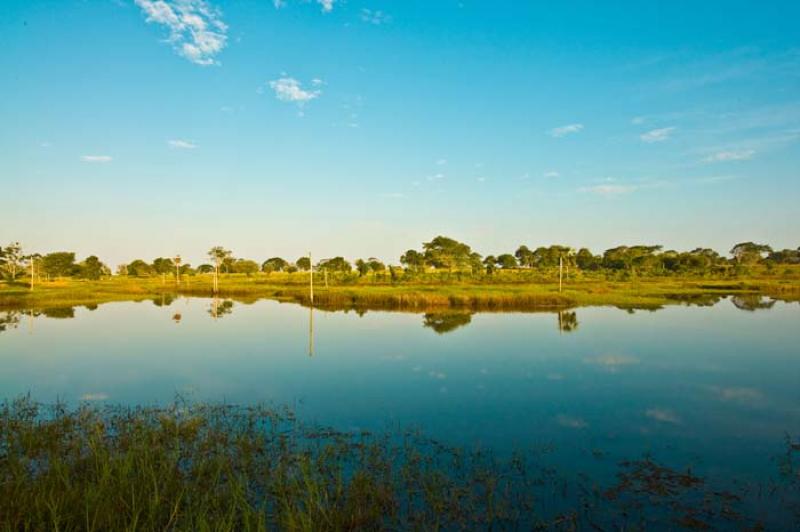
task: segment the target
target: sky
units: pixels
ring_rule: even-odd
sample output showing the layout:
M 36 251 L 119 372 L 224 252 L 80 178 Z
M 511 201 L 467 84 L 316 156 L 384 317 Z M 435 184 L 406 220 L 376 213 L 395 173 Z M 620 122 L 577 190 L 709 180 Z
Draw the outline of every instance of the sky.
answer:
M 0 213 L 0 245 L 19 240 L 27 251 L 75 250 L 80 258 L 93 253 L 110 264 L 179 254 L 198 265 L 212 245 L 222 245 L 245 258 L 316 256 L 377 257 L 396 264 L 401 253 L 441 233 L 464 241 L 484 255 L 556 243 L 600 251 L 621 244 L 662 244 L 668 249 L 713 248 L 725 253 L 737 242 L 752 240 L 783 248 L 800 246 L 800 1 L 545 2 L 493 0 L 3 0 L 0 13 Z

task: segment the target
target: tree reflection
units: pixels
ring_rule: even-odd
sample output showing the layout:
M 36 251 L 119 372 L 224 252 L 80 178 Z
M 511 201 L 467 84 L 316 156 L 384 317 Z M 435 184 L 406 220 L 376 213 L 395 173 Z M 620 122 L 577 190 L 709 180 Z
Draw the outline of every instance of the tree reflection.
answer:
M 218 298 L 214 298 L 211 303 L 209 311 L 208 311 L 211 316 L 216 319 L 232 313 L 234 306 L 234 302 L 228 299 L 220 301 Z
M 70 319 L 75 317 L 75 307 L 58 307 L 56 308 L 48 308 L 42 309 L 41 314 L 47 317 L 57 319 Z
M 564 332 L 573 332 L 578 329 L 579 323 L 577 319 L 577 315 L 575 311 L 558 311 L 558 327 L 559 331 Z
M 438 334 L 443 334 L 451 332 L 458 328 L 465 326 L 471 323 L 472 313 L 454 312 L 449 313 L 427 313 L 424 315 L 423 326 L 432 329 Z
M 775 304 L 777 300 L 766 298 L 760 295 L 754 294 L 752 295 L 738 295 L 731 298 L 732 303 L 739 309 L 742 310 L 752 312 L 759 310 L 771 309 Z
M 19 311 L 10 310 L 0 314 L 0 333 L 4 332 L 11 329 L 16 329 L 20 323 L 21 317 L 21 312 Z

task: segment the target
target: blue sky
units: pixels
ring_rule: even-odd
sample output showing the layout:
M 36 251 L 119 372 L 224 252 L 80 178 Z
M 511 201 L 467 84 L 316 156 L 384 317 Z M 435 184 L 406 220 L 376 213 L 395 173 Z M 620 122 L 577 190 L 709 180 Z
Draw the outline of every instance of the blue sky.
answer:
M 800 244 L 800 44 L 799 2 L 565 2 L 561 3 L 461 0 L 238 0 L 5 0 L 0 11 L 0 117 L 1 242 L 20 240 L 29 251 L 76 250 L 81 256 L 94 253 L 111 263 L 180 253 L 197 264 L 210 246 L 220 244 L 247 258 L 296 257 L 310 249 L 317 256 L 376 256 L 395 262 L 400 253 L 440 233 L 463 239 L 485 254 L 556 243 L 601 250 L 619 244 L 657 243 L 682 250 L 704 245 L 726 252 L 736 241 L 757 240 L 792 249 Z

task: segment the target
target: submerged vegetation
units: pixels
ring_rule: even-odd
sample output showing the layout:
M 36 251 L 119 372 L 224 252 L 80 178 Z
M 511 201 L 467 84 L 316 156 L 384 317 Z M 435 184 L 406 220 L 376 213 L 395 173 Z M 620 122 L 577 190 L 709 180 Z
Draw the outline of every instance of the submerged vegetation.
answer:
M 759 526 L 764 519 L 778 523 L 796 513 L 800 484 L 797 467 L 800 444 L 787 437 L 785 455 L 779 458 L 780 473 L 768 496 L 745 487 L 740 494 L 712 485 L 691 471 L 672 470 L 649 457 L 621 463 L 618 478 L 604 486 L 586 479 L 568 479 L 546 465 L 538 453 L 518 453 L 503 459 L 484 452 L 450 448 L 413 431 L 394 434 L 345 433 L 300 423 L 287 409 L 178 403 L 165 407 L 66 407 L 63 403 L 47 407 L 23 397 L 0 407 L 0 528 L 8 530 L 73 529 L 92 530 L 141 529 L 292 530 L 554 528 L 559 529 L 600 528 Z M 753 496 L 772 506 L 773 513 L 747 512 Z

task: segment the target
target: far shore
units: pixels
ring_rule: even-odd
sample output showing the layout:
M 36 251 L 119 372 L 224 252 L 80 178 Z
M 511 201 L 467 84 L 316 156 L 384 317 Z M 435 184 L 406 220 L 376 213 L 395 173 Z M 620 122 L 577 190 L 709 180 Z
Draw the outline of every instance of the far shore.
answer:
M 564 280 L 560 290 L 558 279 L 536 278 L 520 274 L 478 278 L 439 275 L 397 282 L 384 278 L 329 277 L 326 281 L 323 275 L 315 274 L 313 306 L 324 309 L 345 309 L 423 311 L 442 309 L 456 309 L 476 311 L 525 311 L 558 310 L 589 306 L 615 306 L 623 308 L 655 308 L 672 304 L 711 304 L 723 296 L 764 297 L 800 302 L 800 270 L 797 275 L 715 279 L 656 277 L 610 280 L 582 275 Z M 131 301 L 180 296 L 229 298 L 247 302 L 265 298 L 311 306 L 309 274 L 299 272 L 292 274 L 221 274 L 218 291 L 214 294 L 212 275 L 183 276 L 178 283 L 173 277 L 131 277 L 115 276 L 95 281 L 71 279 L 36 282 L 32 290 L 28 282 L 0 283 L 0 310 L 90 305 L 116 301 Z

